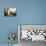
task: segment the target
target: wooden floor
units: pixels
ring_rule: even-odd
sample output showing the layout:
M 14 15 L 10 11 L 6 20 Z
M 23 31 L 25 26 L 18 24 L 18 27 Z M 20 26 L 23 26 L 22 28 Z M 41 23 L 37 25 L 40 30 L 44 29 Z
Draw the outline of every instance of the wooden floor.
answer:
M 18 44 L 20 45 L 16 44 L 12 46 L 46 46 L 46 42 L 39 41 L 35 42 L 33 42 L 30 40 L 27 41 L 21 40 L 22 41 Z M 8 46 L 8 44 L 0 44 L 0 46 Z
M 36 41 L 32 42 L 31 40 L 25 41 L 27 40 L 21 40 L 19 45 L 22 46 L 46 46 L 46 42 L 42 41 Z

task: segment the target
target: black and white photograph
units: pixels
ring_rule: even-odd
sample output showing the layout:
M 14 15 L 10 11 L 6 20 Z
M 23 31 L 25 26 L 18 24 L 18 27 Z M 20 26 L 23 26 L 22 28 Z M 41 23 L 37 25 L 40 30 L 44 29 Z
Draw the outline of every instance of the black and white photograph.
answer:
M 16 16 L 16 8 L 4 8 L 4 16 Z

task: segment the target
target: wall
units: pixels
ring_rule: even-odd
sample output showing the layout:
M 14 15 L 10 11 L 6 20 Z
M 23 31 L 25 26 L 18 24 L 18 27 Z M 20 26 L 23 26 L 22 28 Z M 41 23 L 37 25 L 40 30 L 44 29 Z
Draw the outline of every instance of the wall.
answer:
M 8 42 L 7 35 L 8 37 L 9 32 L 16 32 L 17 33 L 18 32 L 17 28 L 17 24 L 46 24 L 46 0 L 3 0 L 1 1 L 0 2 L 0 44 L 7 44 Z M 16 7 L 17 9 L 17 16 L 13 17 L 5 17 L 3 11 L 4 8 L 8 8 L 6 7 Z M 17 40 L 16 41 L 17 43 Z

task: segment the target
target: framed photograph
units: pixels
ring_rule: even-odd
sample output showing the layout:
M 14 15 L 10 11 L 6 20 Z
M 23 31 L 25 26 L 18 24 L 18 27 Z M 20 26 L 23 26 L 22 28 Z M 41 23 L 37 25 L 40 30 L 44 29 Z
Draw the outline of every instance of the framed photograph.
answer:
M 4 16 L 16 16 L 16 8 L 4 8 Z

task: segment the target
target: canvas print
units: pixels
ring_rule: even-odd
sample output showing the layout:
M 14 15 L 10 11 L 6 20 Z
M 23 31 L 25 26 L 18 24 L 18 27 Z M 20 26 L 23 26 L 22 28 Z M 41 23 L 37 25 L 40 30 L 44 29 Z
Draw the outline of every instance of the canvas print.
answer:
M 4 8 L 4 16 L 16 16 L 16 8 Z

